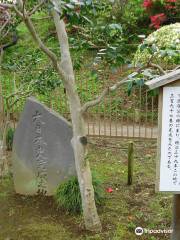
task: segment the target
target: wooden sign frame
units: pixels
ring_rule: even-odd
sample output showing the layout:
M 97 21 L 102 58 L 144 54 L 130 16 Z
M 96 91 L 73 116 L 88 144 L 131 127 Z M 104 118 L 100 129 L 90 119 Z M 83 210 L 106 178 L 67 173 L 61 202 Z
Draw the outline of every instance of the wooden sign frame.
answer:
M 161 154 L 162 130 L 162 123 L 163 103 L 163 91 L 164 87 L 180 87 L 180 79 L 168 84 L 164 85 L 166 86 L 161 86 L 159 89 L 158 106 L 158 131 L 157 148 L 157 154 L 156 171 L 156 176 L 155 191 L 158 192 L 180 194 L 180 191 L 164 191 L 160 191 L 160 170 L 161 158 Z M 179 188 L 180 189 L 180 186 Z

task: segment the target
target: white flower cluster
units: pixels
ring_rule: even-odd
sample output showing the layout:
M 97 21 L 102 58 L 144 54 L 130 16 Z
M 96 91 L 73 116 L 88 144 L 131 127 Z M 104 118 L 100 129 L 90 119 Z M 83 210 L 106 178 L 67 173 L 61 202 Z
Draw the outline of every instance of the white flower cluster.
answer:
M 142 43 L 139 47 L 135 55 L 134 60 L 135 65 L 140 64 L 146 64 L 149 60 L 152 55 L 154 55 L 153 60 L 155 62 L 162 65 L 170 65 L 175 63 L 175 57 L 177 62 L 177 55 L 179 54 L 180 57 L 180 23 L 174 23 L 176 24 L 172 24 L 162 27 L 148 36 L 144 41 L 143 44 L 145 44 L 154 50 L 152 53 L 146 48 L 145 47 L 142 51 Z M 178 63 L 175 64 L 180 64 L 180 62 Z
M 0 3 L 16 3 L 16 0 L 7 0 L 3 1 L 5 0 L 0 0 Z

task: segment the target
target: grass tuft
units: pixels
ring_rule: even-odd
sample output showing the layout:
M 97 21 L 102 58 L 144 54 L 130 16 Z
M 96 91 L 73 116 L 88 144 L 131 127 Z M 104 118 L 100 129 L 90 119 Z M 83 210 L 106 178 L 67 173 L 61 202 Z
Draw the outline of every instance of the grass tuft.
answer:
M 12 150 L 13 143 L 14 133 L 14 129 L 10 128 L 9 127 L 7 131 L 6 140 L 7 150 L 10 151 Z
M 60 207 L 65 209 L 69 212 L 78 213 L 82 212 L 81 196 L 80 192 L 79 185 L 77 177 L 72 177 L 67 181 L 66 181 L 58 186 L 57 190 L 55 194 L 55 199 L 58 206 L 59 209 Z M 95 201 L 97 206 L 101 206 L 103 204 L 104 200 L 104 196 L 103 192 L 102 183 L 95 173 L 93 173 L 92 176 L 94 191 L 95 197 Z

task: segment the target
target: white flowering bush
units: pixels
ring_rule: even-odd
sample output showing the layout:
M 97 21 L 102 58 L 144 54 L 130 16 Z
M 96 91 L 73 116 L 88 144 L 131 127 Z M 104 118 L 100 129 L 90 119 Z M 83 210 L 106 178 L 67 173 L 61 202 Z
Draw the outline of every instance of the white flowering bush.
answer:
M 150 61 L 159 64 L 165 68 L 171 68 L 172 66 L 180 64 L 180 23 L 176 23 L 174 24 L 168 25 L 163 27 L 149 35 L 139 47 L 134 57 L 134 63 L 136 66 L 140 64 L 146 64 Z

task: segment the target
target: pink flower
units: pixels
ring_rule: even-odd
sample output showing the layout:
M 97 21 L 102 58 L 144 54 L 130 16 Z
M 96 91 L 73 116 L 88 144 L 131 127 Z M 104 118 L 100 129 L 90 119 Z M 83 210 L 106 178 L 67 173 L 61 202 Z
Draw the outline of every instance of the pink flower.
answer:
M 165 8 L 168 10 L 174 9 L 177 7 L 175 6 L 176 0 L 166 0 L 166 3 Z
M 166 0 L 166 2 L 171 3 L 176 3 L 177 0 Z
M 105 190 L 109 193 L 112 193 L 113 191 L 113 189 L 111 188 L 107 188 L 107 190 Z
M 165 14 L 163 13 L 159 13 L 161 14 L 157 14 L 155 15 L 150 17 L 151 21 L 151 26 L 152 26 L 157 29 L 161 27 L 160 26 L 166 19 L 167 18 Z
M 144 0 L 143 5 L 144 8 L 151 8 L 153 4 L 152 0 Z
M 177 8 L 175 7 L 177 6 L 168 5 L 166 5 L 165 8 L 169 10 Z

